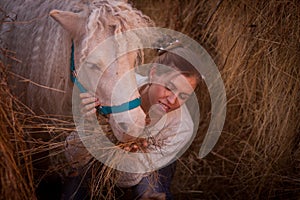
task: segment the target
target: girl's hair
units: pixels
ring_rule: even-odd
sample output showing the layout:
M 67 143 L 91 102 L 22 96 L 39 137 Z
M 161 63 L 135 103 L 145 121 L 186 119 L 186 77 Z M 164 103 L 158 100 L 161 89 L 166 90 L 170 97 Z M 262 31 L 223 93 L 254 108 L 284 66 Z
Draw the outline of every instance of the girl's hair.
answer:
M 159 52 L 159 54 L 151 63 L 165 66 L 169 66 L 167 67 L 157 67 L 156 71 L 157 75 L 161 75 L 169 72 L 173 69 L 177 70 L 182 74 L 187 77 L 192 77 L 192 76 L 196 77 L 198 83 L 201 79 L 201 75 L 195 66 L 194 66 L 188 61 L 183 57 L 179 55 L 182 55 L 190 59 L 192 56 L 191 57 L 191 52 L 178 43 L 177 43 L 170 46 L 164 50 Z M 192 59 L 196 59 L 198 58 L 194 58 Z

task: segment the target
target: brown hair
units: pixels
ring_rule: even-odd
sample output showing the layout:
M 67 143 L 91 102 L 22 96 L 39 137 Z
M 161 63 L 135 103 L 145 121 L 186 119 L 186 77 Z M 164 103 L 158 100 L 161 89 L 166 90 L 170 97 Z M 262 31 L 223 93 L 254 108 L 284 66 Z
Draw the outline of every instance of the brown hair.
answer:
M 170 72 L 172 68 L 182 72 L 180 73 L 187 77 L 191 77 L 193 76 L 197 78 L 197 82 L 199 83 L 201 79 L 201 75 L 197 69 L 189 62 L 186 59 L 179 55 L 170 51 L 164 51 L 158 55 L 152 62 L 152 63 L 167 66 L 169 67 L 159 67 L 156 69 L 156 73 L 159 75 Z M 177 47 L 175 48 L 179 48 L 183 49 L 183 47 Z

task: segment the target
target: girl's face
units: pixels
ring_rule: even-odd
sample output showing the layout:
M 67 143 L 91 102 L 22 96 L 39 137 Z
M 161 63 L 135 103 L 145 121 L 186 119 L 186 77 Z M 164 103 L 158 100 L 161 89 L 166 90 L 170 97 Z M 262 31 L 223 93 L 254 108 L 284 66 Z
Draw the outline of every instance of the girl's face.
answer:
M 151 84 L 148 91 L 149 104 L 149 108 L 157 113 L 167 113 L 172 111 L 178 108 L 186 102 L 186 101 L 191 95 L 196 87 L 197 83 L 197 78 L 194 76 L 187 77 L 177 71 L 173 70 L 172 71 L 161 75 L 156 75 L 155 68 L 150 71 L 150 80 Z

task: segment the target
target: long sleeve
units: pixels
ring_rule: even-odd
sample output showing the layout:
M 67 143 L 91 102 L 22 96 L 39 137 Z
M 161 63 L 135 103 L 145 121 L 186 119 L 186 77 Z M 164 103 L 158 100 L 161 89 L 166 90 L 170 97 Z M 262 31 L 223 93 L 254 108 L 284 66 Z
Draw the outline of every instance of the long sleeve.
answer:
M 120 173 L 120 177 L 118 183 L 119 186 L 124 187 L 128 187 L 132 186 L 136 184 L 145 176 L 152 172 L 169 164 L 175 160 L 187 149 L 193 138 L 193 122 L 190 116 L 186 107 L 184 105 L 183 109 L 170 113 L 160 120 L 155 126 L 151 127 L 147 130 L 152 136 L 152 141 L 148 147 L 148 153 L 135 152 L 137 153 L 124 153 L 124 154 L 119 161 Z

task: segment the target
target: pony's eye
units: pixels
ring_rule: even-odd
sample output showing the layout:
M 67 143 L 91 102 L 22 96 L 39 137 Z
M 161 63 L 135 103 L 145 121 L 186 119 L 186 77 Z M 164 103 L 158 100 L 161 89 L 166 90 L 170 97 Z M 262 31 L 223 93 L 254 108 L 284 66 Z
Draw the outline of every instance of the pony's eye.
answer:
M 99 67 L 95 64 L 93 64 L 89 66 L 90 68 L 91 69 L 95 70 L 99 70 Z
M 88 69 L 93 70 L 100 70 L 100 68 L 97 64 L 90 62 L 86 62 L 85 64 Z

